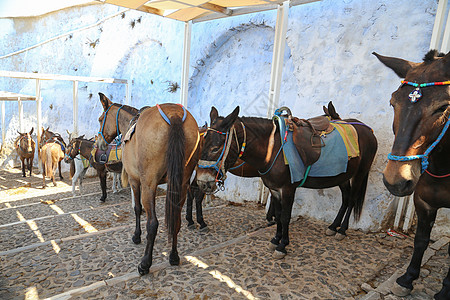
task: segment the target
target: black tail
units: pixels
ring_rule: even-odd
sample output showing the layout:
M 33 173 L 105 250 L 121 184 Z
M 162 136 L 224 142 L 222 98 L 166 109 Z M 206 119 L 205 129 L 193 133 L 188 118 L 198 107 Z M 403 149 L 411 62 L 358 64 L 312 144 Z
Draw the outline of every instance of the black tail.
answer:
M 167 167 L 167 183 L 166 206 L 166 212 L 165 216 L 167 229 L 170 237 L 171 236 L 176 233 L 181 224 L 181 212 L 183 200 L 181 197 L 182 193 L 182 187 L 185 164 L 185 136 L 183 128 L 183 123 L 180 117 L 176 116 L 171 118 L 171 122 L 168 140 L 168 150 L 166 155 Z
M 361 184 L 360 182 L 360 187 L 356 192 L 354 196 L 355 201 L 353 211 L 354 218 L 355 222 L 358 222 L 360 218 L 365 198 L 366 190 L 368 181 L 369 173 L 367 173 L 363 178 Z M 352 184 L 352 188 L 354 186 L 353 182 Z

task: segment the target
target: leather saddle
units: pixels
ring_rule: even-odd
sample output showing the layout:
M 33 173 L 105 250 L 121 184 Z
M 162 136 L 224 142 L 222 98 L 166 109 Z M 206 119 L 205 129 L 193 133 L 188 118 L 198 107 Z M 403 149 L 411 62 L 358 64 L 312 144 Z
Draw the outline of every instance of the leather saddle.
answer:
M 320 116 L 308 119 L 300 119 L 296 117 L 289 116 L 288 121 L 289 130 L 293 131 L 293 141 L 298 152 L 305 166 L 309 166 L 315 163 L 319 159 L 321 152 L 321 148 L 325 146 L 325 143 L 322 137 L 331 132 L 334 128 L 330 123 L 329 119 L 325 116 Z

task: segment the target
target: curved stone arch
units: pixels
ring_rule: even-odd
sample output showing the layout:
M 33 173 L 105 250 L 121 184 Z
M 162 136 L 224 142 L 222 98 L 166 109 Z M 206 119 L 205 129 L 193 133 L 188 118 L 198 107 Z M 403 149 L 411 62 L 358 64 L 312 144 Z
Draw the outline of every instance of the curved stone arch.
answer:
M 218 108 L 220 113 L 226 114 L 232 111 L 236 105 L 240 105 L 241 109 L 240 115 L 253 116 L 266 116 L 271 67 L 273 51 L 274 28 L 264 24 L 247 23 L 230 29 L 219 37 L 207 48 L 204 57 L 196 61 L 193 74 L 190 79 L 189 108 L 196 118 L 199 124 L 209 120 L 209 107 L 205 109 L 205 103 L 212 103 Z M 297 93 L 297 80 L 292 76 L 285 75 L 292 74 L 294 67 L 290 57 L 290 48 L 286 45 L 284 68 L 280 105 L 284 104 L 286 99 L 295 100 Z

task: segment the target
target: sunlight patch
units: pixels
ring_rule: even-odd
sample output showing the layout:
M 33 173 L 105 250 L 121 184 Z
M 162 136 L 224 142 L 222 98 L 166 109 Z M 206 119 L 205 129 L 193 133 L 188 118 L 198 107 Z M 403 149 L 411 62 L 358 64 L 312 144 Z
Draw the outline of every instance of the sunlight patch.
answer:
M 64 214 L 64 211 L 56 205 L 52 204 L 53 205 L 49 205 L 50 207 L 51 208 L 56 212 L 59 214 Z
M 34 286 L 32 287 L 27 288 L 25 295 L 25 300 L 38 300 L 39 298 L 38 291 L 37 293 L 37 288 Z
M 247 299 L 252 299 L 250 300 L 256 299 L 249 291 L 245 290 L 240 286 L 234 283 L 234 281 L 229 277 L 216 270 L 213 270 L 208 273 L 212 275 L 212 276 L 222 282 L 225 282 L 229 287 L 233 289 L 237 292 L 244 295 Z M 185 259 L 189 262 L 198 267 L 205 269 L 209 267 L 208 265 L 197 258 L 192 256 L 185 256 Z
M 99 231 L 88 222 L 83 219 L 76 214 L 71 214 L 71 215 L 82 227 L 86 232 L 90 233 L 94 232 L 98 232 Z
M 57 255 L 61 250 L 61 249 L 57 243 L 53 240 L 51 242 L 53 249 Z

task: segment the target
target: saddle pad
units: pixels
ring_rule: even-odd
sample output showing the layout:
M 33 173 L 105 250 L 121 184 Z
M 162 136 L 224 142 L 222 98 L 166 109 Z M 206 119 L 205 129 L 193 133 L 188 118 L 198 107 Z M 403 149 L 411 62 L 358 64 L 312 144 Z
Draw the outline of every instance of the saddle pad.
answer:
M 348 156 L 346 146 L 342 137 L 338 130 L 333 130 L 332 132 L 322 137 L 325 146 L 321 148 L 321 153 L 318 161 L 312 165 L 308 176 L 313 177 L 329 177 L 338 175 L 347 171 Z M 292 132 L 287 131 L 287 139 L 283 148 L 284 155 L 288 162 L 291 178 L 291 183 L 298 182 L 303 180 L 306 169 L 293 141 Z M 282 143 L 285 135 L 286 129 L 285 122 L 282 117 L 277 116 L 273 118 L 279 123 L 280 128 Z
M 358 136 L 358 135 L 355 128 L 351 124 L 345 123 L 341 121 L 333 121 L 335 122 L 331 122 L 331 125 L 338 130 L 341 136 L 342 137 L 346 147 L 348 156 L 350 160 L 350 158 L 359 157 L 360 153 L 359 149 Z
M 117 161 L 121 160 L 122 154 L 122 149 L 114 146 L 111 150 L 109 154 L 108 161 L 108 162 Z
M 286 131 L 286 124 L 285 122 L 286 118 L 282 116 L 274 116 L 273 120 L 278 122 L 280 131 L 281 141 L 282 145 L 284 143 L 283 149 L 283 153 L 285 164 L 290 166 L 289 167 L 291 178 L 291 183 L 302 180 L 305 172 L 305 168 L 301 158 L 297 150 L 293 141 L 293 131 Z M 284 137 L 287 132 L 286 141 L 284 141 Z

